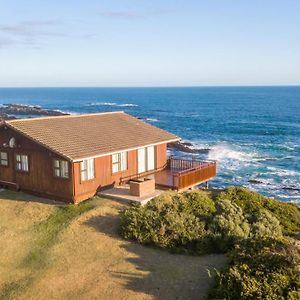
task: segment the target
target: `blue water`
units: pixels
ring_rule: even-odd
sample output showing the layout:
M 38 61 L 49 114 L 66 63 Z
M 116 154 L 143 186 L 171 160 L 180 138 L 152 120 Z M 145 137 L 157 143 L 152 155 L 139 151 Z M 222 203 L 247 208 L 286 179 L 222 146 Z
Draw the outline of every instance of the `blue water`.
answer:
M 284 201 L 300 202 L 300 87 L 200 87 L 198 88 L 56 88 L 0 89 L 0 103 L 20 103 L 40 105 L 46 108 L 56 109 L 73 113 L 88 113 L 106 111 L 123 110 L 135 116 L 143 118 L 148 122 L 181 136 L 183 140 L 192 142 L 194 148 L 207 148 L 212 149 L 206 154 L 196 155 L 202 159 L 213 159 L 219 162 L 218 176 L 211 182 L 211 186 L 218 187 L 225 187 L 229 185 L 240 185 L 254 189 L 266 195 L 278 198 Z M 256 180 L 261 183 L 250 183 L 249 180 Z M 183 152 L 176 155 L 187 156 Z

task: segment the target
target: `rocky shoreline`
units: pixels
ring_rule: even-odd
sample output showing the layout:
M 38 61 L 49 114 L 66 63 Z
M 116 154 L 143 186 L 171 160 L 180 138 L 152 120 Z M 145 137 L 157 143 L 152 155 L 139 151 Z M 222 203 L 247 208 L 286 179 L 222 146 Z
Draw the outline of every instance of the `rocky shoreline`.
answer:
M 194 148 L 192 147 L 195 146 L 191 143 L 187 142 L 182 142 L 178 141 L 180 142 L 176 142 L 168 144 L 168 148 L 171 150 L 175 150 L 180 151 L 185 153 L 196 154 L 208 154 L 211 149 L 207 148 L 200 149 Z
M 55 110 L 45 109 L 39 106 L 30 105 L 22 104 L 3 104 L 1 105 L 0 106 L 0 122 L 4 120 L 17 119 L 16 115 L 19 116 L 55 116 L 68 115 L 67 113 L 61 112 L 57 110 Z

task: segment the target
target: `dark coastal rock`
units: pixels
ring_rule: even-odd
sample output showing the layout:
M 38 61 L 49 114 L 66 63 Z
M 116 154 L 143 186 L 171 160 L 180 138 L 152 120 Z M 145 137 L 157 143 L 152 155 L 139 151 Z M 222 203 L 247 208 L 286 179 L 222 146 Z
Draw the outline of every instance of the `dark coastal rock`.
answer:
M 300 191 L 300 188 L 299 188 L 295 186 L 285 186 L 281 188 L 284 190 L 299 191 Z
M 192 143 L 186 142 L 176 142 L 168 144 L 168 148 L 171 149 L 177 150 L 182 152 L 196 154 L 206 154 L 211 150 L 206 148 L 200 149 L 190 148 L 194 145 Z
M 270 183 L 268 183 L 255 179 L 251 179 L 247 181 L 250 183 L 255 184 L 261 184 L 270 185 Z
M 250 183 L 255 184 L 263 184 L 263 182 L 259 180 L 255 179 L 251 179 L 247 181 Z
M 27 115 L 46 116 L 54 116 L 67 115 L 69 114 L 65 113 L 55 110 L 45 109 L 39 106 L 20 104 L 2 104 L 4 105 L 0 105 L 0 119 L 5 120 L 11 119 L 15 119 L 14 115 Z
M 9 116 L 8 114 L 0 112 L 0 124 L 5 120 L 10 120 L 15 119 L 17 118 L 13 116 Z

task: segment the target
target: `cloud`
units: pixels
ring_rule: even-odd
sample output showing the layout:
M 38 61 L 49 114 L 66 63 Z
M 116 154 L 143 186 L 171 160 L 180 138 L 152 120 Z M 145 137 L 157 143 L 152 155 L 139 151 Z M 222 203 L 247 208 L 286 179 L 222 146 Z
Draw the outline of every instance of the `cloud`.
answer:
M 141 18 L 145 17 L 145 15 L 141 13 L 133 11 L 111 11 L 109 12 L 103 13 L 101 14 L 108 17 L 117 18 L 132 19 Z
M 65 33 L 61 30 L 61 26 L 63 22 L 56 20 L 47 20 L 45 21 L 26 21 L 20 22 L 16 24 L 10 25 L 0 25 L 0 47 L 9 46 L 13 44 L 20 44 L 30 46 L 40 46 L 43 42 L 45 38 L 53 37 L 70 38 L 74 37 L 77 38 L 81 38 L 85 39 L 93 36 L 93 34 L 85 34 L 77 35 Z
M 8 38 L 1 38 L 0 36 L 0 48 L 1 48 L 12 45 L 13 43 L 14 45 L 14 41 L 12 39 Z
M 8 35 L 15 36 L 28 37 L 49 36 L 64 36 L 66 35 L 62 33 L 56 30 L 57 31 L 50 30 L 50 32 L 48 28 L 51 27 L 56 26 L 60 24 L 59 22 L 52 20 L 48 20 L 50 21 L 42 21 L 32 22 L 34 21 L 21 22 L 17 24 L 11 25 L 0 25 L 0 32 Z
M 173 12 L 173 10 L 169 9 L 162 9 L 158 10 L 155 10 L 144 12 L 133 10 L 122 10 L 112 11 L 102 12 L 101 15 L 112 18 L 127 19 L 138 19 L 151 17 L 164 14 Z

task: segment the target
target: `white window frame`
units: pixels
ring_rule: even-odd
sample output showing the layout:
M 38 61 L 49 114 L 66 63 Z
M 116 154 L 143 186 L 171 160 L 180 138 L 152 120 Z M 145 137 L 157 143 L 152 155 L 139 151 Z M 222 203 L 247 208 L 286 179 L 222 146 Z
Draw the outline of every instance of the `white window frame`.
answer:
M 93 158 L 89 159 L 84 159 L 84 160 L 80 162 L 80 167 L 81 181 L 86 181 L 91 180 L 95 178 L 95 159 Z
M 58 159 L 54 159 L 53 162 L 53 168 L 54 176 L 57 177 L 67 179 L 69 178 L 69 162 L 65 160 Z
M 3 166 L 7 167 L 9 163 L 8 157 L 8 153 L 3 151 L 1 151 L 0 154 L 0 165 Z
M 120 172 L 125 171 L 128 169 L 128 153 L 127 151 L 123 151 L 123 152 L 116 153 L 111 155 L 112 161 L 112 173 L 116 173 Z
M 29 159 L 28 155 L 24 154 L 16 154 L 16 170 L 22 172 L 29 172 Z

